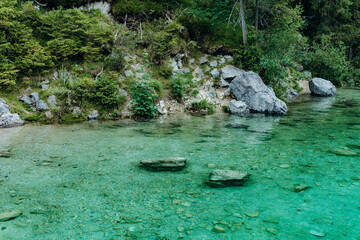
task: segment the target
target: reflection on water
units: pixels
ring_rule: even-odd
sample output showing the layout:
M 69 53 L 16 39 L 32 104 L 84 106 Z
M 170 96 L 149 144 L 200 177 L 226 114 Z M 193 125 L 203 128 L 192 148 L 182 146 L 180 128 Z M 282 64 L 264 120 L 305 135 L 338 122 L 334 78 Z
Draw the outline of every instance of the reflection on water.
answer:
M 360 239 L 360 171 L 359 167 L 360 141 L 360 123 L 359 114 L 360 92 L 355 90 L 340 90 L 337 98 L 323 99 L 307 97 L 291 105 L 289 114 L 282 118 L 257 115 L 244 118 L 225 115 L 216 115 L 204 117 L 178 116 L 141 123 L 128 120 L 102 123 L 95 122 L 66 126 L 27 126 L 11 129 L 0 129 L 0 151 L 11 150 L 9 156 L 0 157 L 0 214 L 9 210 L 21 210 L 23 215 L 13 220 L 0 223 L 0 239 L 228 239 L 316 239 L 316 235 L 325 235 L 325 239 Z M 216 189 L 209 188 L 204 183 L 214 166 L 220 169 L 231 169 L 251 172 L 250 181 L 243 187 Z M 180 172 L 149 172 L 138 167 L 138 162 L 143 159 L 175 156 L 186 157 L 189 161 L 188 168 Z M 353 100 L 349 102 L 339 102 L 344 98 Z

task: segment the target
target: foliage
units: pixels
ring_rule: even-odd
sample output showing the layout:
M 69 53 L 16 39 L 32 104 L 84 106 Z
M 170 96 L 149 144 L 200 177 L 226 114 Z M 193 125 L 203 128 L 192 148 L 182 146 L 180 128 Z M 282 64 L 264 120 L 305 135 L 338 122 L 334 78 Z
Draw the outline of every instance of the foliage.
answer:
M 119 72 L 124 69 L 125 64 L 124 57 L 122 51 L 119 49 L 115 49 L 108 58 L 106 58 L 104 62 L 105 64 L 106 69 L 110 71 L 115 71 Z
M 130 17 L 141 18 L 145 18 L 156 19 L 165 15 L 167 11 L 170 11 L 180 5 L 186 6 L 189 1 L 187 0 L 129 0 L 114 0 L 112 6 L 112 12 L 116 18 L 120 19 L 124 19 L 126 16 Z
M 84 11 L 79 9 L 57 10 L 50 11 L 46 14 L 40 12 L 35 9 L 32 2 L 22 2 L 21 7 L 16 0 L 4 0 L 0 2 L 0 60 L 1 64 L 0 83 L 0 88 L 4 87 L 8 88 L 15 85 L 16 81 L 22 77 L 35 75 L 46 74 L 48 70 L 56 65 L 60 66 L 66 61 L 76 61 L 80 62 L 86 59 L 92 61 L 99 60 L 104 54 L 108 52 L 113 41 L 111 25 L 100 15 L 98 11 Z
M 206 110 L 208 114 L 211 114 L 215 112 L 214 107 L 213 105 L 209 103 L 206 99 L 204 99 L 198 102 L 192 102 L 190 105 L 189 109 L 192 111 L 193 111 L 197 112 L 202 110 Z
M 186 50 L 186 43 L 184 39 L 186 35 L 186 30 L 182 25 L 177 22 L 168 22 L 163 28 L 163 29 L 155 33 L 153 37 L 153 40 L 150 46 L 151 56 L 152 60 L 157 63 L 161 63 L 166 57 L 166 56 L 173 55 Z
M 335 45 L 330 42 L 329 38 L 323 38 L 320 44 L 315 43 L 311 51 L 308 55 L 308 61 L 305 62 L 306 67 L 311 70 L 314 76 L 321 77 L 331 81 L 332 82 L 337 85 L 341 85 L 346 78 L 349 77 L 349 63 L 346 59 L 346 46 L 342 43 Z
M 184 95 L 185 89 L 185 81 L 183 77 L 179 74 L 175 74 L 171 79 L 170 81 L 171 81 L 172 96 L 179 101 L 181 101 Z
M 134 83 L 131 88 L 130 92 L 132 96 L 132 100 L 131 102 L 132 106 L 132 110 L 135 116 L 140 118 L 149 119 L 154 117 L 157 115 L 155 105 L 155 101 L 157 97 L 155 93 L 153 88 L 146 82 L 141 82 L 137 83 Z
M 90 97 L 95 103 L 105 109 L 111 109 L 117 106 L 120 102 L 120 100 L 118 94 L 118 86 L 116 81 L 105 74 L 104 74 L 96 81 L 94 90 Z
M 237 54 L 234 59 L 234 64 L 240 68 L 257 72 L 260 70 L 259 65 L 261 54 L 259 48 L 256 48 L 256 46 L 246 46 L 248 47 L 240 46 L 242 47 L 233 51 Z

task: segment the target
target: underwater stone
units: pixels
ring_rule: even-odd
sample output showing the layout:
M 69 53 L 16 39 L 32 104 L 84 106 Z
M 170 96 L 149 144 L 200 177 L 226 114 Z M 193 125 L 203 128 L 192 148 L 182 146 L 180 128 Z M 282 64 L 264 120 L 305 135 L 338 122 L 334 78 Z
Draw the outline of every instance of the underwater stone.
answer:
M 330 149 L 329 152 L 340 156 L 349 156 L 349 157 L 353 156 L 357 156 L 358 154 L 358 153 L 352 150 L 344 148 L 337 148 L 333 149 Z
M 305 185 L 300 184 L 300 185 L 294 187 L 293 190 L 295 192 L 301 192 L 306 190 L 312 187 L 309 187 L 311 186 Z
M 225 233 L 226 231 L 224 228 L 218 225 L 215 225 L 213 228 L 213 232 L 220 233 Z
M 187 159 L 183 158 L 179 158 L 175 157 L 176 158 L 157 159 L 149 160 L 143 160 L 140 162 L 140 166 L 152 171 L 179 171 L 185 168 Z
M 236 186 L 240 186 L 244 185 L 245 181 L 249 178 L 250 174 L 245 172 L 234 171 L 230 170 L 214 170 L 210 175 L 209 180 L 205 183 L 208 185 L 212 187 L 221 187 Z
M 259 213 L 253 210 L 252 210 L 245 212 L 245 215 L 252 218 L 255 218 L 259 216 Z
M 0 214 L 0 222 L 5 221 L 11 220 L 16 218 L 22 214 L 22 212 L 17 210 L 13 211 L 11 211 L 3 213 Z
M 325 233 L 313 230 L 312 231 L 311 229 L 310 234 L 317 237 L 325 237 L 326 234 Z

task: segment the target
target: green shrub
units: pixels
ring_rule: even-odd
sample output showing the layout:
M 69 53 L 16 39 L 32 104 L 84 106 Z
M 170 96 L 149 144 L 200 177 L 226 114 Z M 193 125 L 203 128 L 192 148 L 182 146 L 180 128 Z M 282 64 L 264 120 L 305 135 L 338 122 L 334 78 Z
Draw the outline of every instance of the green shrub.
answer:
M 328 80 L 337 85 L 341 85 L 345 78 L 349 76 L 349 63 L 346 59 L 346 48 L 343 43 L 333 44 L 331 43 L 329 38 L 323 38 L 320 44 L 314 44 L 312 51 L 308 53 L 309 59 L 305 63 L 306 68 L 310 70 L 314 76 L 324 78 Z
M 159 80 L 152 79 L 151 81 L 150 79 L 149 85 L 151 88 L 155 90 L 158 95 L 159 95 L 163 94 L 164 88 L 162 82 L 158 81 Z
M 179 101 L 181 101 L 184 95 L 185 91 L 185 81 L 180 74 L 175 74 L 171 79 L 172 96 Z
M 154 89 L 146 82 L 140 82 L 132 85 L 130 92 L 133 98 L 131 102 L 132 106 L 132 110 L 135 116 L 135 117 L 140 118 L 149 119 L 155 117 L 157 114 L 155 106 L 155 101 L 157 97 L 158 96 L 154 93 Z
M 204 99 L 198 102 L 192 102 L 190 105 L 189 110 L 197 112 L 197 111 L 206 110 L 208 114 L 211 114 L 215 112 L 214 106 L 208 102 L 206 101 L 208 100 Z
M 111 78 L 108 75 L 104 74 L 96 81 L 94 90 L 90 97 L 93 102 L 100 106 L 104 109 L 111 109 L 117 106 L 120 102 L 120 100 L 118 96 L 118 85 L 115 79 Z
M 233 50 L 236 54 L 235 58 L 234 59 L 234 64 L 240 68 L 247 70 L 252 70 L 250 71 L 258 72 L 260 71 L 260 67 L 259 65 L 260 61 L 260 57 L 261 55 L 258 48 L 255 47 L 257 46 L 250 46 L 244 47 L 242 46 L 241 48 Z
M 167 58 L 166 57 L 170 55 L 174 55 L 186 49 L 186 41 L 184 40 L 186 35 L 185 29 L 182 25 L 177 22 L 173 21 L 174 22 L 168 22 L 161 31 L 157 31 L 154 35 L 153 40 L 150 46 L 152 60 L 157 63 L 160 63 Z
M 117 49 L 112 52 L 112 54 L 107 58 L 104 61 L 106 69 L 110 71 L 115 71 L 119 72 L 124 69 L 125 63 L 125 62 L 123 54 L 121 50 L 119 49 Z

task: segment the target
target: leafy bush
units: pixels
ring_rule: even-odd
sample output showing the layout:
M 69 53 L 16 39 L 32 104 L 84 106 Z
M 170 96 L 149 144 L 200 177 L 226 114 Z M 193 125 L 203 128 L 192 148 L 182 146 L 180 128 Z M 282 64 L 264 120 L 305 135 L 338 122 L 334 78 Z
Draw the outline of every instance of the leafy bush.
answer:
M 100 106 L 105 109 L 110 109 L 115 107 L 119 104 L 120 100 L 118 96 L 118 87 L 117 83 L 115 79 L 111 78 L 105 74 L 104 74 L 96 81 L 94 90 L 92 94 L 90 96 L 92 100 L 93 101 Z
M 155 90 L 158 95 L 161 95 L 163 93 L 164 89 L 162 82 L 161 82 L 157 80 L 152 79 L 151 81 L 150 79 L 149 85 L 151 88 Z
M 244 47 L 242 46 L 241 48 L 233 50 L 236 54 L 235 58 L 234 59 L 234 64 L 240 68 L 247 70 L 250 70 L 256 72 L 260 71 L 259 62 L 260 64 L 260 59 L 261 55 L 259 49 L 254 46 L 250 46 Z
M 182 100 L 183 96 L 184 96 L 185 88 L 185 80 L 181 77 L 182 76 L 177 74 L 173 76 L 170 81 L 171 81 L 172 94 L 174 98 L 178 100 L 178 101 Z
M 135 116 L 139 118 L 149 119 L 154 117 L 158 114 L 156 114 L 155 101 L 157 97 L 157 96 L 154 92 L 153 88 L 146 82 L 140 82 L 132 85 L 130 92 L 133 98 L 131 102 L 132 106 L 132 110 Z
M 117 49 L 106 59 L 105 60 L 105 66 L 107 69 L 107 70 L 120 72 L 124 67 L 125 66 L 125 62 L 123 54 L 121 50 Z
M 196 111 L 206 110 L 208 114 L 211 114 L 215 112 L 214 106 L 208 102 L 206 101 L 208 100 L 204 99 L 199 102 L 192 102 L 189 108 L 192 111 L 198 112 Z
M 50 12 L 42 17 L 43 24 L 40 28 L 40 32 L 44 38 L 49 40 L 46 44 L 55 61 L 74 60 L 79 60 L 88 59 L 94 61 L 99 60 L 102 54 L 109 50 L 105 46 L 110 46 L 113 41 L 112 29 L 109 24 L 105 24 L 100 21 L 101 17 L 97 16 L 97 12 L 95 11 L 88 13 L 88 11 L 83 11 L 79 9 L 69 9 L 67 10 L 54 10 Z
M 328 80 L 337 85 L 341 85 L 345 78 L 349 76 L 349 63 L 346 59 L 346 48 L 343 43 L 333 44 L 331 43 L 329 38 L 323 38 L 320 44 L 314 44 L 312 51 L 308 53 L 309 58 L 304 65 L 312 72 L 314 76 L 324 78 Z
M 177 22 L 173 21 L 174 22 L 169 22 L 164 26 L 163 30 L 156 32 L 153 37 L 154 38 L 150 46 L 152 60 L 157 63 L 160 63 L 167 58 L 165 56 L 174 55 L 186 49 L 186 42 L 184 39 L 186 35 L 185 29 L 182 25 Z
M 141 17 L 155 19 L 163 16 L 166 14 L 166 10 L 170 10 L 180 6 L 182 4 L 186 4 L 189 0 L 155 0 L 157 1 L 151 0 L 114 0 L 112 6 L 112 11 L 114 15 L 118 18 L 123 18 L 127 15 L 130 17 Z

